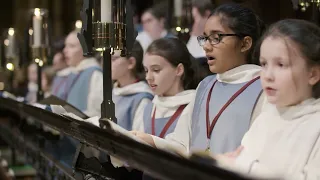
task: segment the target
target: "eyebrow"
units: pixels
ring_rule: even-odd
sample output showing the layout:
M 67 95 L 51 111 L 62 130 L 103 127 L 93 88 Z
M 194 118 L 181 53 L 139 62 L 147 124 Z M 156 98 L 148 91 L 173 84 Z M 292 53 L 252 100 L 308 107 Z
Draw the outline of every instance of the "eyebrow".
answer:
M 277 56 L 275 57 L 274 58 L 273 56 L 272 61 L 282 61 L 287 59 L 282 57 Z M 261 60 L 265 60 L 268 59 L 261 56 L 260 57 L 259 59 Z
M 223 33 L 225 33 L 219 30 L 211 30 L 209 35 L 214 34 Z M 204 35 L 208 35 L 205 33 L 204 31 Z
M 156 65 L 158 64 L 154 65 L 149 66 L 151 67 L 160 67 L 160 65 Z

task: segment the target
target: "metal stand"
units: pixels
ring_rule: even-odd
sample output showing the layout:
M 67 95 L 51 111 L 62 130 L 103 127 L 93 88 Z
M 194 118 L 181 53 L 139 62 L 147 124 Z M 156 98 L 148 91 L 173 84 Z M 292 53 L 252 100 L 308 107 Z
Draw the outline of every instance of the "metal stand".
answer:
M 111 66 L 111 57 L 115 49 L 116 50 L 120 50 L 122 55 L 126 55 L 127 51 L 131 49 L 136 36 L 132 35 L 128 35 L 133 28 L 131 4 L 131 0 L 112 0 L 113 9 L 112 10 L 112 22 L 105 22 L 95 18 L 99 17 L 101 7 L 100 0 L 83 0 L 83 8 L 81 12 L 81 16 L 83 21 L 83 25 L 81 31 L 78 35 L 78 38 L 81 44 L 84 56 L 92 56 L 96 52 L 102 53 L 103 63 L 103 101 L 101 105 L 101 118 L 99 121 L 101 129 L 110 129 L 110 121 L 117 123 L 117 120 L 115 114 L 115 105 L 112 99 L 112 90 L 113 88 Z M 87 157 L 84 152 L 86 148 L 84 144 L 80 144 L 75 155 L 73 163 L 73 168 L 77 171 L 86 175 L 84 176 L 91 175 L 96 176 L 102 179 L 108 178 L 115 179 L 123 179 L 121 177 L 128 173 L 126 168 L 124 172 L 122 168 L 114 168 L 110 161 L 110 157 L 105 153 L 99 152 L 102 153 L 99 157 Z M 93 12 L 97 12 L 94 17 L 92 16 Z M 127 29 L 128 25 L 129 32 Z
M 39 63 L 37 63 L 37 82 L 38 86 L 37 97 L 37 101 L 39 101 L 43 99 L 43 96 L 44 94 L 42 90 L 42 66 L 39 65 Z
M 101 112 L 100 127 L 102 128 L 106 128 L 106 126 L 105 122 L 109 120 L 114 122 L 117 123 L 117 120 L 115 116 L 115 106 L 113 101 L 112 100 L 112 82 L 111 63 L 111 48 L 107 48 L 104 52 L 103 50 L 103 91 L 103 101 L 101 105 Z

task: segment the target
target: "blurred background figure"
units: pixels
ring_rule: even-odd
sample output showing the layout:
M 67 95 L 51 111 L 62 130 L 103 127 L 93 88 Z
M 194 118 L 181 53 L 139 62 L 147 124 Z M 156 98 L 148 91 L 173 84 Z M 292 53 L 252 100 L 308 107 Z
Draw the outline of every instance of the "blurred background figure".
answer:
M 84 57 L 82 48 L 78 39 L 75 31 L 72 31 L 67 37 L 65 41 L 65 46 L 63 52 L 66 62 L 68 66 L 73 68 L 72 73 L 68 76 L 66 84 L 65 92 L 67 93 L 64 99 L 69 103 L 73 105 L 83 112 L 89 116 L 99 116 L 101 112 L 101 105 L 103 98 L 103 80 L 102 71 L 100 65 L 97 60 L 93 57 L 89 58 Z
M 192 29 L 190 34 L 190 38 L 187 44 L 188 49 L 192 56 L 196 58 L 201 58 L 205 57 L 205 53 L 202 47 L 198 45 L 197 37 L 201 35 L 203 35 L 204 29 L 205 24 L 210 14 L 213 9 L 213 5 L 211 1 L 209 0 L 193 0 L 192 3 L 192 12 L 193 22 Z
M 41 81 L 42 80 L 41 84 L 43 92 L 44 92 L 44 96 L 45 98 L 50 96 L 51 94 L 51 89 L 53 81 L 54 78 L 56 73 L 53 67 L 45 67 L 42 72 L 42 77 Z
M 155 40 L 166 37 L 174 37 L 174 35 L 167 30 L 166 22 L 167 20 L 167 13 L 166 9 L 169 8 L 164 4 L 157 4 L 157 5 L 150 8 L 145 11 L 144 12 L 141 17 L 141 21 L 143 26 L 143 31 L 139 33 L 136 39 L 138 41 L 139 41 L 144 51 L 146 51 L 146 50 L 151 43 Z
M 68 66 L 64 55 L 63 50 L 65 46 L 64 44 L 65 38 L 62 38 L 58 40 L 53 44 L 53 50 L 54 54 L 53 59 L 53 65 L 52 67 L 55 72 L 56 70 L 56 74 L 53 80 L 51 90 L 51 94 L 58 97 L 59 98 L 65 100 L 68 92 L 66 91 L 67 81 L 69 76 L 72 71 L 72 67 Z
M 68 66 L 65 60 L 63 52 L 64 46 L 64 44 L 65 38 L 62 38 L 58 40 L 53 44 L 53 50 L 54 54 L 53 59 L 53 69 L 58 72 L 68 67 Z
M 203 35 L 204 31 L 204 28 L 205 24 L 213 9 L 213 5 L 211 1 L 212 0 L 193 0 L 192 3 L 192 12 L 193 22 L 192 29 L 190 33 L 190 38 L 187 44 L 187 47 L 191 55 L 196 58 L 197 61 L 200 65 L 202 69 L 202 73 L 206 76 L 210 74 L 212 74 L 209 69 L 209 66 L 207 62 L 207 58 L 203 49 L 198 43 L 197 38 L 198 36 Z
M 26 101 L 31 103 L 35 103 L 37 100 L 37 93 L 38 89 L 37 78 L 38 77 L 37 72 L 37 64 L 33 63 L 28 66 L 28 92 L 26 97 Z
M 139 33 L 143 31 L 143 27 L 140 20 L 140 16 L 137 11 L 137 7 L 136 6 L 132 6 L 134 15 L 133 18 L 133 22 L 136 32 Z

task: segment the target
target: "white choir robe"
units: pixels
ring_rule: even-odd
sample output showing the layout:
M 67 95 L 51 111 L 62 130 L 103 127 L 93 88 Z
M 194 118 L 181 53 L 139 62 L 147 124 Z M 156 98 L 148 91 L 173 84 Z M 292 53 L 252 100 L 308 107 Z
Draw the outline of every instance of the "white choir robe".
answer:
M 311 98 L 297 105 L 283 108 L 277 108 L 273 105 L 268 105 L 263 113 L 260 114 L 242 140 L 243 149 L 240 154 L 235 160 L 231 162 L 224 158 L 220 159 L 220 165 L 226 168 L 243 174 L 266 179 L 277 178 L 292 180 L 320 180 L 320 99 L 315 99 Z
M 156 147 L 160 149 L 174 152 L 183 156 L 187 156 L 191 153 L 190 150 L 190 143 L 192 135 L 191 128 L 192 118 L 192 114 L 195 102 L 195 98 L 194 100 L 190 102 L 185 111 L 188 111 L 189 116 L 184 116 L 179 119 L 178 123 L 174 132 L 166 136 L 164 140 L 155 136 L 152 136 Z M 244 65 L 237 67 L 226 72 L 221 74 L 217 74 L 217 80 L 220 82 L 235 84 L 246 82 L 260 75 L 261 66 L 253 65 Z M 264 94 L 262 94 L 259 98 L 253 112 L 251 119 L 251 124 L 261 112 L 266 101 Z M 207 131 L 204 128 L 203 131 Z M 205 119 L 202 120 L 205 121 Z

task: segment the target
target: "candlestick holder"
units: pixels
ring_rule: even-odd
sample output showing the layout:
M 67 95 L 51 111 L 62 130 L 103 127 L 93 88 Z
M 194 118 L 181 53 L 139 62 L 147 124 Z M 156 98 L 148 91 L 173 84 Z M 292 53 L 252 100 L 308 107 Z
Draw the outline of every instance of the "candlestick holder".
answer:
M 133 30 L 133 20 L 132 22 L 133 13 L 131 9 L 131 0 L 83 0 L 82 19 L 83 24 L 81 32 L 77 35 L 83 48 L 84 56 L 92 56 L 96 52 L 101 52 L 103 59 L 103 102 L 101 106 L 101 115 L 100 124 L 101 128 L 106 128 L 106 122 L 109 121 L 117 122 L 115 115 L 115 107 L 112 98 L 112 88 L 111 65 L 111 57 L 114 51 L 121 51 L 121 56 L 125 56 L 130 49 L 132 48 L 136 35 Z M 132 29 L 126 27 L 132 27 Z
M 131 50 L 137 34 L 134 30 L 133 19 L 133 13 L 131 9 L 131 0 L 83 0 L 83 7 L 81 12 L 82 24 L 82 28 L 80 33 L 78 33 L 78 38 L 81 44 L 83 50 L 84 56 L 89 57 L 93 56 L 96 53 L 101 53 L 103 60 L 103 101 L 101 105 L 101 118 L 99 121 L 101 129 L 106 129 L 110 127 L 109 121 L 117 122 L 115 114 L 115 106 L 112 97 L 112 86 L 113 88 L 111 72 L 111 56 L 116 51 L 121 51 L 121 56 L 127 56 L 127 52 Z M 95 160 L 88 158 L 84 158 L 84 153 L 80 150 L 84 147 L 81 143 L 74 158 L 73 168 L 86 174 L 89 172 L 98 176 L 102 175 L 100 166 L 96 166 L 97 161 L 104 161 L 106 155 L 108 163 L 103 162 L 102 168 L 103 166 L 111 175 L 109 174 L 110 179 L 117 179 L 115 174 L 117 170 L 110 164 L 110 159 L 107 154 L 100 160 Z
M 1 53 L 3 53 L 1 58 L 3 62 L 4 66 L 6 70 L 7 82 L 6 88 L 9 92 L 13 90 L 13 83 L 14 73 L 15 69 L 19 68 L 19 53 L 18 38 L 18 34 L 16 29 L 14 28 L 8 28 L 7 30 L 6 28 L 2 36 L 3 38 L 3 48 Z
M 185 42 L 187 42 L 189 38 L 190 27 L 189 27 L 192 22 L 191 5 L 191 0 L 171 0 L 171 2 L 169 1 L 171 7 L 173 7 L 174 15 L 170 18 L 173 18 L 170 20 L 173 20 L 171 32 L 180 39 L 184 41 Z
M 33 62 L 37 64 L 37 85 L 38 83 L 37 101 L 38 101 L 42 99 L 44 94 L 42 88 L 41 84 L 42 78 L 41 79 L 42 73 L 42 69 L 43 65 L 47 63 L 48 59 L 49 49 L 49 40 L 48 21 L 49 23 L 48 16 L 48 9 L 35 8 L 30 10 L 31 16 L 31 22 L 32 22 L 29 29 L 29 39 Z

